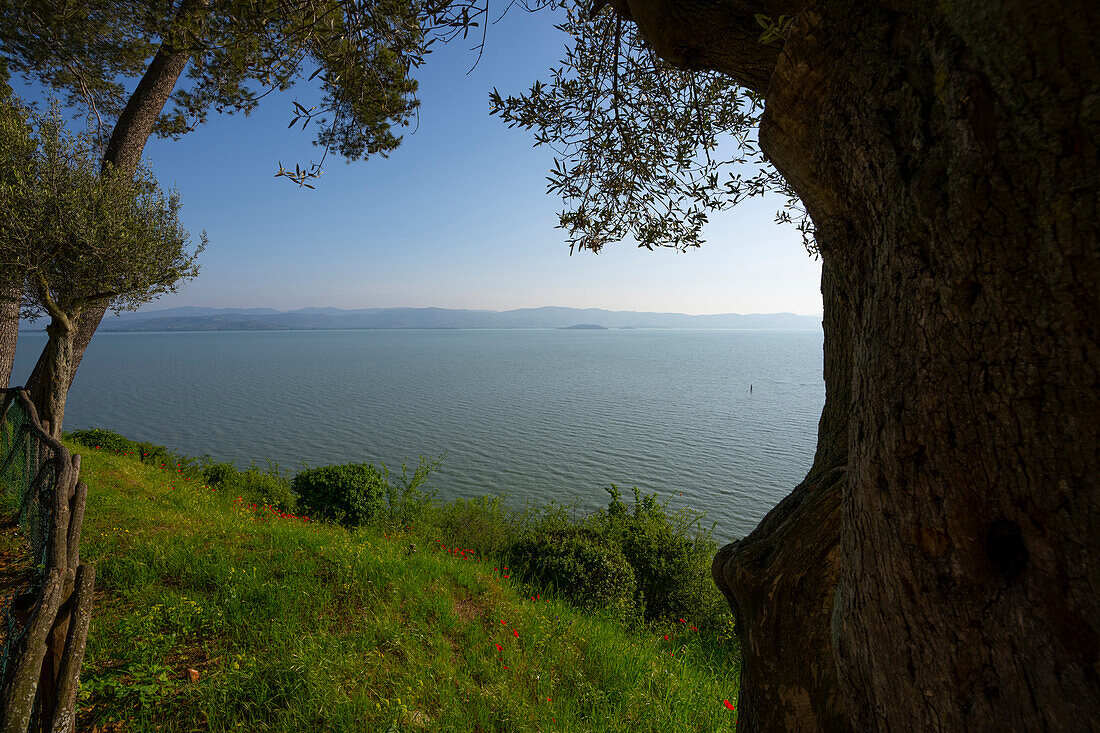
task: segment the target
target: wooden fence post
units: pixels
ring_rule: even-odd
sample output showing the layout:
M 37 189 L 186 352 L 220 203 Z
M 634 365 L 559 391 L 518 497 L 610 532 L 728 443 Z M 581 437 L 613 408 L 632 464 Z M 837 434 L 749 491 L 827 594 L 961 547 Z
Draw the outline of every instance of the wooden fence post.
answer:
M 56 732 L 69 733 L 75 728 L 75 707 L 80 673 L 90 621 L 95 576 L 94 568 L 79 560 L 79 545 L 88 487 L 79 481 L 80 455 L 70 455 L 67 449 L 49 434 L 48 425 L 40 422 L 26 392 L 20 389 L 4 391 L 6 402 L 13 392 L 28 415 L 25 475 L 28 492 L 36 492 L 43 511 L 49 511 L 45 565 L 42 583 L 24 635 L 10 659 L 10 670 L 0 695 L 0 733 Z M 43 501 L 48 490 L 46 463 L 57 466 L 51 501 Z

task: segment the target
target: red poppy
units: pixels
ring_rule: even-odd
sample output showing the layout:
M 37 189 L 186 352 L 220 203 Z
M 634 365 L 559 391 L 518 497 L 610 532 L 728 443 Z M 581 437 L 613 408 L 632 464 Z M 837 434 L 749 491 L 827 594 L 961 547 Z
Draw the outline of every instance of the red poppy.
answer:
M 500 623 L 503 625 L 507 625 L 506 624 L 505 620 L 502 619 Z
M 664 640 L 669 640 L 669 636 L 668 635 L 664 635 Z
M 514 629 L 513 630 L 513 634 L 517 639 L 519 636 L 518 631 Z
M 724 700 L 723 702 L 726 708 L 730 710 L 731 711 L 736 711 L 736 706 L 732 704 L 727 700 Z
M 503 649 L 503 648 L 499 643 L 495 645 L 498 651 L 502 651 Z
M 680 617 L 679 622 L 682 624 L 686 624 L 685 619 L 681 618 Z

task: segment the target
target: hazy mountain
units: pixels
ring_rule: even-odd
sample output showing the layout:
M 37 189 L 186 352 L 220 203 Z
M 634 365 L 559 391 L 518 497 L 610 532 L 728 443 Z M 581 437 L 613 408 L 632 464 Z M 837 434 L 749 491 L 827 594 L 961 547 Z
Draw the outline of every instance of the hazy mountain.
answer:
M 589 324 L 606 328 L 697 328 L 807 330 L 820 328 L 820 316 L 801 316 L 789 313 L 691 315 L 683 314 L 547 307 L 497 311 L 435 308 L 376 308 L 349 310 L 334 308 L 307 308 L 291 311 L 280 311 L 264 308 L 242 309 L 224 309 L 184 307 L 106 317 L 99 329 L 105 331 L 155 331 L 258 330 L 413 329 L 508 328 L 566 328 L 580 324 Z

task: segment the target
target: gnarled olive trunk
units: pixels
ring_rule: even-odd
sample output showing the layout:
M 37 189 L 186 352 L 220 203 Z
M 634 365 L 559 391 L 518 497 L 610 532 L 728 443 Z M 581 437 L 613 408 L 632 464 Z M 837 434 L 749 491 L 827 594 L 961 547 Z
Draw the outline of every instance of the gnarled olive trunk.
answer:
M 76 330 L 73 325 L 76 317 L 63 319 L 54 317 L 47 327 L 48 340 L 39 362 L 42 368 L 41 377 L 29 393 L 34 403 L 41 421 L 49 423 L 49 432 L 55 438 L 60 438 L 64 417 L 65 405 L 73 372 L 74 348 Z
M 822 254 L 849 274 L 854 329 L 849 474 L 842 510 L 842 562 L 834 640 L 841 677 L 857 728 L 943 729 L 1086 729 L 1100 719 L 1100 573 L 1096 561 L 1100 508 L 1100 252 L 1097 239 L 1100 116 L 1100 9 L 1090 3 L 983 2 L 943 5 L 822 3 L 804 11 L 773 76 L 768 103 L 776 125 L 764 129 L 765 140 L 783 139 L 776 163 L 812 184 L 808 193 L 817 210 L 847 222 L 852 239 Z M 783 106 L 817 111 L 794 119 Z
M 625 0 L 645 33 L 647 18 L 662 20 L 653 46 L 665 57 L 750 79 L 766 97 L 761 146 L 804 200 L 819 229 L 846 233 L 820 241 L 824 266 L 841 282 L 851 323 L 845 350 L 851 369 L 846 475 L 841 492 L 839 571 L 831 644 L 848 715 L 856 729 L 953 730 L 1091 729 L 1100 718 L 1100 249 L 1097 233 L 1100 202 L 1100 5 L 1082 0 L 1043 4 L 1024 0 L 961 0 L 953 2 L 818 0 L 788 6 L 797 17 L 779 53 L 749 50 L 737 34 L 774 3 Z M 746 637 L 746 674 L 770 679 L 746 682 L 750 729 L 784 725 L 759 715 L 759 700 L 801 696 L 782 691 L 799 667 L 824 669 L 828 653 L 810 633 L 804 657 L 785 653 L 789 628 L 776 618 L 798 619 L 804 609 L 821 629 L 821 588 L 798 584 L 787 574 L 825 545 L 801 515 L 826 514 L 814 501 L 825 489 L 801 486 L 740 547 L 726 551 L 720 574 Z M 720 14 L 729 39 L 690 27 L 693 9 L 702 18 Z M 829 727 L 830 695 L 809 695 L 818 727 Z M 775 61 L 766 83 L 755 82 L 769 57 Z M 832 441 L 823 419 L 822 444 Z

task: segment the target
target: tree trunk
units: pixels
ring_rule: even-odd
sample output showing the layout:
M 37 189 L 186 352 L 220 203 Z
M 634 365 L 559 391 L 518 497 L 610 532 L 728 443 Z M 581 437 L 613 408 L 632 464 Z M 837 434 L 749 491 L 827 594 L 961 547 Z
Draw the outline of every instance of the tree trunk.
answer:
M 22 290 L 21 284 L 0 285 L 0 390 L 9 387 L 14 358 L 19 330 L 19 321 Z
M 1092 3 L 983 2 L 870 9 L 838 2 L 805 14 L 804 27 L 789 43 L 772 80 L 779 117 L 788 94 L 811 100 L 818 112 L 795 137 L 809 144 L 809 160 L 835 199 L 828 208 L 851 223 L 853 238 L 837 258 L 850 272 L 855 330 L 849 481 L 842 508 L 842 569 L 836 614 L 838 664 L 857 727 L 918 729 L 1088 729 L 1100 718 L 1100 569 L 1095 562 L 1100 512 L 1100 250 L 1097 239 L 1100 114 L 1100 9 Z M 823 70 L 809 98 L 804 66 Z
M 723 548 L 714 559 L 713 576 L 732 608 L 743 654 L 737 719 L 741 730 L 818 730 L 841 731 L 849 728 L 841 697 L 831 643 L 830 622 L 839 571 L 841 489 L 846 477 L 848 414 L 850 399 L 850 310 L 830 266 L 823 267 L 826 402 L 819 425 L 819 441 L 813 466 L 801 484 L 765 517 L 749 537 Z
M 74 348 L 76 333 L 74 328 L 55 317 L 47 327 L 48 340 L 40 360 L 42 367 L 41 377 L 36 381 L 30 396 L 36 407 L 40 420 L 44 423 L 48 421 L 50 435 L 58 439 L 61 434 L 66 401 L 73 370 Z
M 190 51 L 176 49 L 166 40 L 158 50 L 120 115 L 105 149 L 102 164 L 103 174 L 133 176 L 140 164 L 144 148 L 163 109 L 170 97 L 180 76 L 190 60 Z M 84 353 L 105 313 L 109 304 L 105 302 L 85 308 L 78 322 L 71 369 L 66 391 L 75 375 Z M 28 390 L 33 393 L 43 376 L 45 353 L 40 357 L 27 383 Z M 180 17 L 197 12 L 207 4 L 205 0 L 184 0 L 179 11 Z
M 1097 240 L 1100 119 L 1100 5 L 1082 0 L 1043 4 L 1025 0 L 891 1 L 811 0 L 800 7 L 766 87 L 760 144 L 807 205 L 818 227 L 848 231 L 845 238 L 822 242 L 822 257 L 847 292 L 851 321 L 849 356 L 851 368 L 847 479 L 842 492 L 840 574 L 832 625 L 833 645 L 848 712 L 856 729 L 943 730 L 1091 730 L 1100 718 L 1100 486 L 1100 247 Z M 779 591 L 757 609 L 748 602 L 769 579 L 724 573 L 734 603 L 749 606 L 748 619 L 787 612 Z M 803 660 L 778 653 L 765 673 L 781 686 L 794 665 L 825 665 L 821 648 L 811 643 Z M 761 57 L 731 42 L 748 60 L 714 50 L 692 56 L 759 71 Z M 664 17 L 682 21 L 696 5 L 714 11 L 706 0 L 636 0 L 641 5 L 676 5 Z M 765 4 L 730 0 L 726 25 L 746 24 Z M 769 517 L 757 532 L 784 542 L 782 517 Z M 747 655 L 783 648 L 782 640 L 748 640 Z M 660 47 L 659 54 L 687 59 L 683 50 Z M 784 631 L 772 622 L 755 626 L 774 635 Z M 795 495 L 784 503 L 796 511 L 806 499 Z

